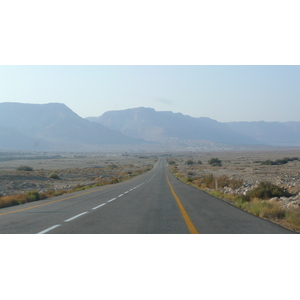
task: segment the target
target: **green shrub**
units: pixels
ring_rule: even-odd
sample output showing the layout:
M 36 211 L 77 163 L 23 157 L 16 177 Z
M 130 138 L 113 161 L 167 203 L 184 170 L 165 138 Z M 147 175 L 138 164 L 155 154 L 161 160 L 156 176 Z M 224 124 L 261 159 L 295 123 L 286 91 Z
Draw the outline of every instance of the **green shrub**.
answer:
M 212 158 L 207 162 L 212 166 L 222 166 L 222 161 L 217 158 Z
M 27 199 L 28 201 L 29 199 L 29 203 L 31 201 L 35 201 L 40 200 L 40 196 L 38 192 L 39 191 L 30 191 L 26 193 Z
M 185 162 L 186 165 L 190 165 L 194 164 L 194 161 L 190 159 Z
M 52 172 L 48 177 L 48 178 L 55 179 L 60 179 L 58 174 L 54 172 Z
M 19 171 L 33 171 L 33 168 L 28 166 L 21 166 L 16 169 Z
M 262 166 L 263 165 L 279 165 L 286 164 L 290 161 L 300 160 L 299 159 L 298 157 L 294 157 L 290 158 L 286 157 L 282 159 L 278 159 L 274 161 L 273 161 L 269 159 L 264 161 L 254 161 L 256 162 L 260 162 Z
M 249 192 L 244 196 L 244 200 L 248 201 L 252 198 L 257 198 L 265 200 L 275 197 L 291 197 L 292 195 L 287 190 L 283 188 L 273 184 L 267 181 L 262 181 L 258 186 Z

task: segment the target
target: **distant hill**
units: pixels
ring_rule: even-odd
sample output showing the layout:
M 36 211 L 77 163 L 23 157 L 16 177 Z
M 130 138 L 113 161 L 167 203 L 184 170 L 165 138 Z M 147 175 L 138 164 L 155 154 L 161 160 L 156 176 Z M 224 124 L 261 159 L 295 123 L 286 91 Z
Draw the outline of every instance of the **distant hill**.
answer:
M 88 119 L 106 126 L 111 129 L 117 130 L 128 136 L 171 145 L 172 144 L 196 145 L 198 143 L 203 145 L 210 142 L 217 146 L 217 144 L 244 145 L 294 146 L 300 146 L 300 122 L 289 122 L 285 123 L 273 122 L 236 122 L 222 123 L 205 117 L 196 118 L 179 113 L 167 112 L 162 111 L 158 112 L 151 108 L 140 107 L 140 108 L 129 109 L 117 111 L 109 111 L 97 118 L 93 117 Z
M 27 150 L 49 150 L 72 151 L 96 150 L 101 146 L 113 145 L 117 146 L 124 145 L 138 145 L 145 142 L 131 137 L 127 137 L 120 132 L 108 128 L 98 123 L 91 122 L 80 117 L 65 105 L 60 103 L 40 104 L 32 104 L 10 103 L 0 103 L 0 149 Z
M 228 125 L 231 129 L 240 134 L 243 134 L 253 138 L 259 143 L 274 146 L 300 146 L 300 122 L 267 122 L 261 121 L 259 122 L 235 122 L 223 123 Z
M 83 119 L 65 105 L 60 103 L 38 104 L 9 103 L 0 103 L 0 150 L 63 151 L 159 151 L 168 151 L 187 150 L 196 151 L 228 149 L 232 146 L 243 147 L 264 145 L 269 146 L 300 146 L 300 122 L 233 122 L 223 123 L 204 117 L 196 118 L 178 113 L 163 111 L 158 112 L 151 108 L 142 107 L 117 111 L 108 111 L 101 116 Z
M 183 143 L 187 144 L 196 142 L 196 141 L 220 143 L 245 144 L 255 144 L 256 140 L 241 133 L 237 133 L 227 126 L 212 119 L 203 117 L 199 118 L 194 118 L 183 114 L 163 111 L 158 112 L 151 108 L 145 108 L 141 107 L 137 108 L 118 111 L 109 111 L 97 118 L 89 118 L 89 120 L 98 122 L 112 129 L 120 131 L 125 135 L 150 141 L 173 144 L 176 143 Z

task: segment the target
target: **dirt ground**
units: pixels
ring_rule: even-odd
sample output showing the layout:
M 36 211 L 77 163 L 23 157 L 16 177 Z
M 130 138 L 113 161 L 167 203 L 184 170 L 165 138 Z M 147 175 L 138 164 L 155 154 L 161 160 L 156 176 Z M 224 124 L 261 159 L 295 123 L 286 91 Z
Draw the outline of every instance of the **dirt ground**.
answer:
M 0 153 L 0 194 L 4 196 L 9 194 L 25 192 L 31 190 L 35 190 L 43 192 L 47 190 L 68 189 L 73 187 L 79 184 L 84 185 L 92 184 L 103 178 L 113 178 L 117 176 L 125 176 L 128 172 L 132 173 L 137 170 L 154 164 L 157 155 L 143 154 L 87 154 L 61 153 L 57 154 L 41 153 L 43 154 L 31 153 L 20 154 L 12 153 Z M 168 159 L 175 160 L 180 172 L 192 177 L 211 174 L 215 177 L 226 175 L 231 178 L 239 179 L 243 179 L 245 183 L 245 188 L 253 186 L 259 182 L 265 180 L 289 189 L 291 193 L 296 194 L 300 192 L 300 161 L 291 161 L 283 165 L 261 165 L 258 161 L 282 159 L 286 157 L 300 157 L 300 149 L 294 150 L 258 151 L 236 151 L 185 153 L 177 153 L 169 154 Z M 207 162 L 213 157 L 218 157 L 222 162 L 222 167 L 212 167 Z M 21 166 L 30 166 L 34 171 L 17 171 L 16 169 Z M 52 179 L 48 177 L 52 173 L 57 173 L 60 179 Z M 185 165 L 188 159 L 193 160 L 197 164 L 190 165 Z M 198 164 L 199 160 L 203 164 Z
M 152 157 L 140 155 L 108 154 L 69 154 L 69 153 L 50 155 L 30 153 L 21 154 L 9 153 L 0 153 L 0 196 L 22 193 L 33 190 L 40 192 L 45 192 L 51 190 L 71 189 L 78 185 L 92 185 L 102 181 L 108 182 L 115 178 L 121 179 L 123 177 L 137 174 L 140 170 L 144 170 L 152 166 L 156 159 Z M 18 171 L 17 168 L 21 166 L 30 166 L 34 171 Z M 60 179 L 53 179 L 48 176 L 53 173 L 56 173 Z
M 291 161 L 286 164 L 280 165 L 262 165 L 259 161 L 271 160 L 274 161 L 278 159 L 297 157 L 300 158 L 300 150 L 286 150 L 268 151 L 218 152 L 194 153 L 178 155 L 173 155 L 173 157 L 180 172 L 191 177 L 196 176 L 200 177 L 204 175 L 213 174 L 214 177 L 218 177 L 226 174 L 231 179 L 244 179 L 245 185 L 252 186 L 262 181 L 269 181 L 273 183 L 289 189 L 290 193 L 297 194 L 300 190 L 300 161 Z M 215 156 L 222 161 L 222 167 L 213 167 L 208 164 L 208 161 Z M 186 161 L 190 159 L 196 163 L 187 166 Z M 198 160 L 202 162 L 202 164 L 198 164 Z

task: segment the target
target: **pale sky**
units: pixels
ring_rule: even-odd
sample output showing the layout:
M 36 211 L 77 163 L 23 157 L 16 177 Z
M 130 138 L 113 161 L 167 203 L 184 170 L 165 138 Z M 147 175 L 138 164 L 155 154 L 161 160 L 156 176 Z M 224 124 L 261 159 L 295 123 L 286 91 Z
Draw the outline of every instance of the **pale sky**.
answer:
M 106 111 L 140 107 L 151 107 L 158 111 L 173 111 L 196 117 L 208 117 L 221 122 L 232 121 L 300 121 L 300 44 L 297 38 L 300 25 L 298 2 L 289 0 L 283 3 L 269 0 L 238 1 L 232 0 L 196 1 L 192 0 L 180 1 L 163 0 L 141 1 L 133 0 L 91 1 L 54 0 L 48 3 L 34 0 L 22 1 L 3 2 L 0 12 L 1 39 L 0 56 L 0 102 L 43 103 L 57 102 L 64 103 L 81 117 L 100 116 Z
M 0 68 L 0 102 L 41 103 L 57 102 L 65 104 L 81 117 L 100 116 L 106 111 L 140 107 L 151 107 L 158 111 L 167 111 L 178 112 L 195 117 L 208 117 L 221 122 L 234 121 L 300 121 L 300 66 L 180 66 L 161 65 L 139 66 L 39 66 L 2 66 Z

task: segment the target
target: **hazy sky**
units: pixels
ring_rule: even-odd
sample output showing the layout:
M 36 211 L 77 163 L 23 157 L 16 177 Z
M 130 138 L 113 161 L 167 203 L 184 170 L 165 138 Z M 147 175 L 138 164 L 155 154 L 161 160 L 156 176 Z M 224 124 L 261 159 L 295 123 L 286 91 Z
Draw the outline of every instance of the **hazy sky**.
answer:
M 118 110 L 137 107 L 151 107 L 158 111 L 168 111 L 179 112 L 195 117 L 208 117 L 222 122 L 231 121 L 300 121 L 300 66 L 180 66 L 165 66 L 161 65 L 155 66 L 97 66 L 0 66 L 0 102 L 42 103 L 57 102 L 64 103 L 81 117 L 98 116 L 109 110 Z

